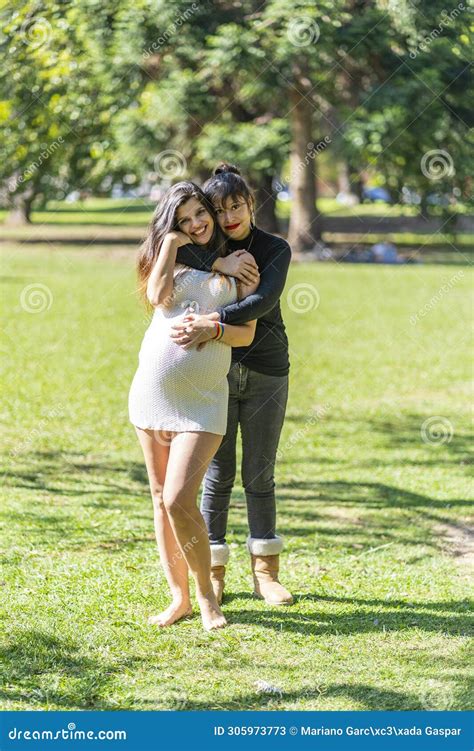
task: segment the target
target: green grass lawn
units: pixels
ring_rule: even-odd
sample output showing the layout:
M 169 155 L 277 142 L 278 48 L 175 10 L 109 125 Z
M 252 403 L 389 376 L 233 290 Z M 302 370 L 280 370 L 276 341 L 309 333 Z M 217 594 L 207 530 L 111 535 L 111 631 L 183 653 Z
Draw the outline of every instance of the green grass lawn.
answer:
M 117 199 L 92 197 L 81 201 L 68 202 L 62 201 L 49 201 L 47 208 L 33 211 L 32 216 L 32 223 L 86 225 L 94 224 L 135 226 L 147 224 L 156 205 L 148 199 Z M 343 206 L 334 199 L 321 198 L 318 202 L 318 209 L 327 215 L 344 216 L 409 216 L 416 215 L 416 208 L 404 206 L 390 206 L 380 203 L 368 204 L 352 207 Z M 279 201 L 277 206 L 278 214 L 283 218 L 289 219 L 291 203 Z M 4 220 L 7 214 L 6 210 L 0 210 L 0 221 Z
M 49 201 L 46 209 L 32 211 L 32 222 L 39 224 L 95 225 L 94 224 L 131 226 L 146 225 L 149 221 L 156 204 L 146 198 L 123 198 L 119 199 L 92 197 L 79 201 Z M 326 216 L 343 217 L 416 217 L 419 213 L 417 207 L 399 204 L 388 205 L 381 202 L 360 204 L 355 206 L 347 206 L 340 204 L 335 198 L 319 197 L 317 203 L 317 209 Z M 290 215 L 291 201 L 277 200 L 277 215 L 282 219 L 288 219 Z M 468 213 L 468 206 L 459 203 L 456 210 L 461 214 Z M 0 222 L 4 221 L 7 214 L 6 209 L 0 209 Z M 431 212 L 440 215 L 440 209 L 435 207 Z
M 50 201 L 46 209 L 40 209 L 32 212 L 32 222 L 37 224 L 80 225 L 78 226 L 101 224 L 109 226 L 146 226 L 156 205 L 147 199 L 117 199 L 92 197 L 81 201 L 70 202 L 60 201 Z M 340 204 L 334 199 L 321 198 L 318 202 L 318 209 L 326 215 L 335 216 L 372 216 L 376 217 L 387 216 L 416 216 L 416 209 L 412 207 L 396 205 L 392 206 L 380 203 L 364 204 L 352 207 L 347 207 Z M 288 219 L 290 214 L 291 202 L 277 201 L 277 213 L 283 219 Z M 0 221 L 4 221 L 7 214 L 7 210 L 0 210 Z
M 231 557 L 224 610 L 231 625 L 220 633 L 205 634 L 198 616 L 163 631 L 147 625 L 147 616 L 163 608 L 169 601 L 153 538 L 152 511 L 141 454 L 127 414 L 127 397 L 146 320 L 134 293 L 133 251 L 43 246 L 29 248 L 11 245 L 2 250 L 3 301 L 7 318 L 2 339 L 4 398 L 3 415 L 5 484 L 1 509 L 1 709 L 464 709 L 472 704 L 469 687 L 468 531 L 469 476 L 470 274 L 468 267 L 432 266 L 293 265 L 282 301 L 291 345 L 291 391 L 277 472 L 280 533 L 286 537 L 282 579 L 297 596 L 296 605 L 282 611 L 252 599 L 249 563 L 245 548 L 246 518 L 241 485 L 235 487 L 230 525 Z M 277 693 L 259 693 L 258 680 L 278 688 Z
M 99 244 L 137 244 L 143 238 L 155 205 L 146 199 L 117 199 L 92 197 L 78 202 L 50 201 L 46 210 L 40 210 L 32 212 L 32 223 L 24 226 L 11 226 L 3 224 L 7 211 L 0 209 L 0 230 L 3 241 L 16 242 L 66 244 L 80 243 L 85 246 Z M 372 217 L 374 221 L 371 233 L 356 226 L 349 232 L 347 227 L 341 232 L 323 231 L 323 241 L 337 252 L 342 246 L 367 247 L 377 242 L 388 241 L 395 243 L 400 252 L 413 258 L 441 261 L 451 264 L 464 263 L 471 258 L 474 251 L 473 234 L 466 232 L 449 233 L 447 224 L 443 225 L 446 231 L 422 234 L 406 231 L 406 227 L 399 232 L 388 232 L 377 225 L 380 218 L 415 217 L 417 213 L 415 207 L 396 205 L 390 206 L 379 203 L 349 207 L 341 206 L 335 199 L 322 197 L 318 201 L 318 209 L 326 217 Z M 290 202 L 278 201 L 277 212 L 280 220 L 281 232 L 285 234 L 289 218 Z M 458 209 L 461 214 L 466 213 L 467 207 L 459 204 Z

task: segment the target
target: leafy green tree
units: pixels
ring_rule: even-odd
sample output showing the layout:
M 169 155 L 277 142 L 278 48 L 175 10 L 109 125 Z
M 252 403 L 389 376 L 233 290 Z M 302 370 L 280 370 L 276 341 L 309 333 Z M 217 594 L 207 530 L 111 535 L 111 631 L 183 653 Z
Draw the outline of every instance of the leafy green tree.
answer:
M 237 24 L 229 24 L 232 19 L 241 20 L 241 13 L 230 5 L 227 9 L 223 3 L 201 3 L 194 7 L 185 2 L 160 3 L 143 0 L 130 27 L 125 31 L 122 48 L 130 59 L 137 61 L 142 72 L 142 88 L 136 102 L 116 118 L 115 123 L 122 158 L 136 169 L 145 168 L 154 179 L 177 179 L 186 176 L 204 180 L 218 161 L 233 161 L 240 165 L 256 189 L 259 208 L 259 221 L 269 229 L 276 230 L 274 179 L 287 155 L 288 129 L 286 121 L 270 110 L 262 113 L 262 96 L 269 97 L 262 83 L 259 89 L 249 78 L 249 69 L 261 63 L 263 53 L 254 46 L 255 39 Z M 258 62 L 250 63 L 249 58 L 254 56 Z
M 261 224 L 276 230 L 274 179 L 287 163 L 292 200 L 289 239 L 295 250 L 311 248 L 321 235 L 316 205 L 316 171 L 321 148 L 327 159 L 346 162 L 355 182 L 365 168 L 372 166 L 395 194 L 408 184 L 425 198 L 432 192 L 466 194 L 472 162 L 468 130 L 472 121 L 468 104 L 473 84 L 467 73 L 468 9 L 443 10 L 441 0 L 393 3 L 381 0 L 242 0 L 238 5 L 227 1 L 139 0 L 132 5 L 122 0 L 54 0 L 48 3 L 14 0 L 13 12 L 0 13 L 2 34 L 0 44 L 9 61 L 0 77 L 0 133 L 6 156 L 0 167 L 0 176 L 15 220 L 28 220 L 32 202 L 62 196 L 74 186 L 105 192 L 127 173 L 161 182 L 190 177 L 203 180 L 218 160 L 233 161 L 241 166 L 257 190 Z
M 274 179 L 291 152 L 292 215 L 289 235 L 296 246 L 312 246 L 319 234 L 315 200 L 315 161 L 312 152 L 313 121 L 320 115 L 306 94 L 317 85 L 323 85 L 320 72 L 327 63 L 332 37 L 337 24 L 337 4 L 325 0 L 314 2 L 261 2 L 245 0 L 239 6 L 220 1 L 198 5 L 193 14 L 176 28 L 190 6 L 185 2 L 161 3 L 141 0 L 129 41 L 129 56 L 138 61 L 142 55 L 141 66 L 145 72 L 138 110 L 133 107 L 121 122 L 122 134 L 133 131 L 136 146 L 149 162 L 159 151 L 173 149 L 182 154 L 189 173 L 203 175 L 215 162 L 223 159 L 236 161 L 248 173 L 257 190 L 261 212 L 260 220 L 270 229 L 276 229 Z M 124 154 L 135 148 L 128 138 Z M 133 127 L 126 127 L 127 117 L 133 122 Z
M 472 139 L 470 135 L 473 119 L 469 103 L 473 96 L 473 82 L 469 72 L 469 20 L 467 7 L 455 7 L 448 13 L 440 0 L 421 0 L 416 4 L 400 3 L 377 24 L 377 36 L 365 33 L 365 26 L 375 21 L 374 11 L 367 9 L 340 31 L 350 48 L 357 44 L 357 55 L 347 54 L 344 63 L 346 77 L 342 82 L 338 117 L 343 124 L 340 142 L 341 152 L 353 167 L 353 175 L 368 167 L 377 172 L 382 182 L 398 200 L 404 187 L 409 187 L 421 197 L 420 209 L 426 213 L 428 196 L 454 194 L 467 201 L 468 184 L 473 165 Z M 366 76 L 367 66 L 373 72 Z
M 29 221 L 33 201 L 46 201 L 51 196 L 60 197 L 85 182 L 88 189 L 98 188 L 104 179 L 114 174 L 114 149 L 110 139 L 110 124 L 113 114 L 128 103 L 134 82 L 117 82 L 111 60 L 113 53 L 114 18 L 120 5 L 112 0 L 101 3 L 91 0 L 39 3 L 34 0 L 16 2 L 8 17 L 2 13 L 1 49 L 8 60 L 0 76 L 0 136 L 5 155 L 0 166 L 0 176 L 6 201 L 11 209 L 10 220 L 17 223 Z

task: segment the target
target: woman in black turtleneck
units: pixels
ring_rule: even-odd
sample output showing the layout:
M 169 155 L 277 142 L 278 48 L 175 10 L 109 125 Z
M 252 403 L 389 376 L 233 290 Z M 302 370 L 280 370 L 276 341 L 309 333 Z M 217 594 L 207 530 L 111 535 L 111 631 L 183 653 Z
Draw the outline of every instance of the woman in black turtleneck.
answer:
M 260 283 L 257 290 L 240 301 L 207 315 L 190 314 L 174 329 L 173 338 L 178 345 L 202 347 L 216 335 L 215 319 L 224 324 L 240 324 L 258 318 L 255 337 L 250 347 L 241 347 L 232 349 L 232 365 L 228 375 L 229 397 L 227 432 L 205 476 L 201 508 L 209 533 L 211 548 L 213 586 L 220 603 L 223 594 L 225 569 L 230 554 L 226 539 L 227 520 L 231 494 L 236 472 L 236 443 L 239 424 L 242 438 L 242 480 L 246 496 L 249 528 L 248 548 L 251 556 L 255 593 L 268 603 L 276 605 L 291 604 L 293 597 L 278 581 L 279 555 L 283 547 L 282 540 L 276 533 L 276 515 L 274 469 L 277 450 L 287 402 L 289 365 L 288 342 L 280 308 L 279 300 L 284 288 L 292 251 L 287 242 L 256 227 L 254 223 L 254 196 L 236 167 L 224 164 L 216 169 L 214 175 L 203 187 L 215 207 L 219 224 L 228 238 L 229 255 L 218 258 L 216 253 L 197 252 L 190 246 L 180 247 L 175 261 L 200 270 L 210 270 L 236 276 L 260 273 Z

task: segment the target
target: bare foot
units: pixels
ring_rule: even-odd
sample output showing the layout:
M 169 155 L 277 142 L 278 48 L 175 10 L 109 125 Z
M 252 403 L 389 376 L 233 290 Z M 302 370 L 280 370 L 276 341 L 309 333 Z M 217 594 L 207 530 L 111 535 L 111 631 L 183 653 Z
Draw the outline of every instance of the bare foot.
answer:
M 212 589 L 208 596 L 201 596 L 197 595 L 198 602 L 200 609 L 204 629 L 208 631 L 225 627 L 227 622 L 218 604 Z
M 185 602 L 172 602 L 170 606 L 165 610 L 157 615 L 148 617 L 148 624 L 155 625 L 162 627 L 170 626 L 177 621 L 192 614 L 192 608 L 189 601 Z

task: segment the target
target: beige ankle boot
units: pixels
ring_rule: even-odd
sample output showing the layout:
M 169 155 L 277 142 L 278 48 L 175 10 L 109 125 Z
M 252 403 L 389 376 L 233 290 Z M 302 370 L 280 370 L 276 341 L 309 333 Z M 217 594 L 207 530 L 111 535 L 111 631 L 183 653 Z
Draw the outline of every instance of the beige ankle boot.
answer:
M 264 539 L 248 538 L 248 548 L 251 555 L 252 568 L 254 584 L 254 594 L 258 597 L 264 599 L 267 604 L 272 605 L 289 605 L 293 603 L 293 597 L 281 584 L 278 579 L 279 567 L 279 556 L 283 546 L 282 538 L 276 537 L 268 540 Z
M 218 603 L 220 606 L 222 603 L 225 582 L 225 567 L 229 558 L 229 546 L 225 543 L 223 544 L 210 544 L 211 554 L 211 579 L 212 587 Z

